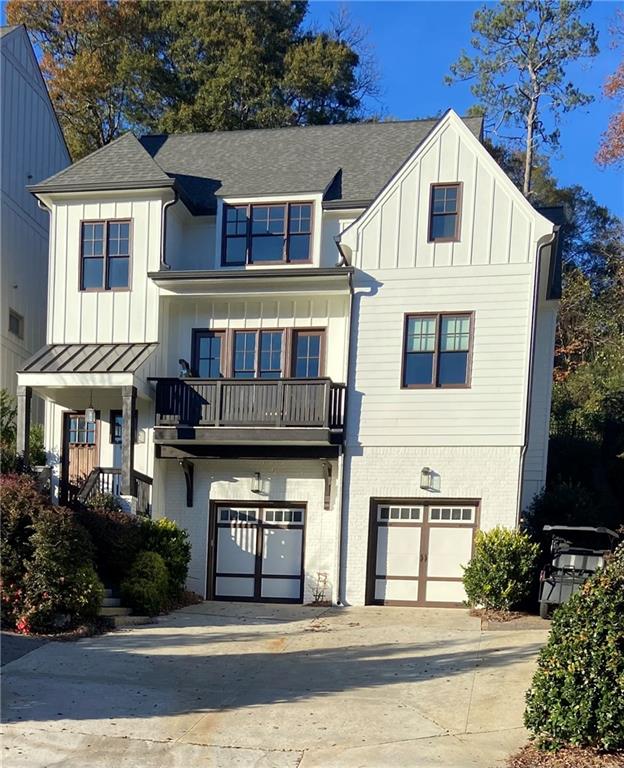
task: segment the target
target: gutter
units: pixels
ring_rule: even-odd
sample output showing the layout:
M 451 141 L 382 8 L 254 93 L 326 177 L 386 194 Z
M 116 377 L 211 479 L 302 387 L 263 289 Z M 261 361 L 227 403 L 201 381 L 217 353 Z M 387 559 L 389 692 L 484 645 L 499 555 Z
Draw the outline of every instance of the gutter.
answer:
M 167 212 L 169 207 L 176 204 L 179 199 L 179 195 L 177 189 L 174 188 L 174 195 L 172 199 L 163 204 L 161 216 L 161 232 L 160 255 L 160 270 L 170 270 L 171 266 L 166 261 L 166 245 L 167 223 Z
M 537 316 L 539 300 L 541 257 L 543 249 L 554 244 L 557 238 L 560 227 L 555 225 L 552 233 L 547 240 L 538 246 L 535 263 L 533 284 L 534 288 L 532 307 L 529 363 L 527 377 L 527 400 L 526 404 L 523 443 L 521 449 L 519 467 L 519 477 L 517 497 L 516 522 L 516 528 L 520 523 L 525 460 L 529 442 L 530 422 L 532 410 L 532 390 L 534 373 L 535 345 L 537 326 Z

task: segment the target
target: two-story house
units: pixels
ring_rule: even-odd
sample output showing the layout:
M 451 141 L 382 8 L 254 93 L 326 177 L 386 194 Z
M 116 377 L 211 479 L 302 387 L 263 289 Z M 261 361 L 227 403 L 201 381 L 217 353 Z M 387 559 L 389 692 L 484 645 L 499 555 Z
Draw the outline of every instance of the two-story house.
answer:
M 16 371 L 46 342 L 46 324 L 48 231 L 48 215 L 29 192 L 26 186 L 49 176 L 70 164 L 70 156 L 25 26 L 0 27 L 0 73 L 2 80 L 0 91 L 0 332 L 0 387 L 15 395 L 17 383 Z M 33 415 L 38 422 L 43 422 L 43 403 L 37 399 Z
M 461 566 L 470 559 L 475 530 L 500 524 L 515 527 L 519 512 L 544 483 L 558 272 L 555 225 L 527 202 L 481 144 L 481 121 L 448 112 L 438 120 L 121 138 L 31 189 L 51 211 L 50 296 L 47 345 L 28 361 L 19 376 L 20 447 L 27 451 L 28 402 L 33 392 L 45 398 L 47 447 L 54 466 L 58 501 L 107 489 L 122 496 L 129 508 L 171 518 L 188 530 L 193 545 L 188 587 L 213 599 L 452 605 L 462 601 Z

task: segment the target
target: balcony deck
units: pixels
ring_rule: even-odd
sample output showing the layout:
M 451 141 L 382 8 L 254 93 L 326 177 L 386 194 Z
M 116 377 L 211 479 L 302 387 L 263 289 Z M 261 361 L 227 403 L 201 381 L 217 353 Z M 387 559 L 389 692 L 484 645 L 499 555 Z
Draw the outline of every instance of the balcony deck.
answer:
M 183 443 L 233 445 L 295 445 L 340 446 L 343 440 L 345 397 L 345 385 L 333 383 L 329 378 L 308 379 L 246 380 L 241 379 L 157 378 L 156 383 L 156 411 L 154 440 L 157 445 L 174 445 Z

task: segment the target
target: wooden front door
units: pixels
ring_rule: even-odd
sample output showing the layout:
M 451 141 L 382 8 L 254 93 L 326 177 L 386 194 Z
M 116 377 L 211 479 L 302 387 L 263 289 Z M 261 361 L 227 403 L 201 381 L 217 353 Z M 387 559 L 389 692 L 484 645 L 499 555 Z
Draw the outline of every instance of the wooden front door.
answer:
M 83 412 L 66 414 L 64 422 L 64 443 L 63 472 L 64 500 L 67 501 L 82 485 L 90 473 L 99 463 L 99 444 L 100 424 L 99 413 L 94 423 L 88 423 Z

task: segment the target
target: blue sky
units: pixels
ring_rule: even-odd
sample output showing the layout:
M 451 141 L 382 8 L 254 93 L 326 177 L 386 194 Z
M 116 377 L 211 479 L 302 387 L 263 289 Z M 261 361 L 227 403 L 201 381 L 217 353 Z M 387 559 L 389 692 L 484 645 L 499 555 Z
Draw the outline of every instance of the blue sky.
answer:
M 474 103 L 468 84 L 444 85 L 443 78 L 463 47 L 470 51 L 471 22 L 475 10 L 484 4 L 466 1 L 427 0 L 397 3 L 393 0 L 372 0 L 345 3 L 354 22 L 366 28 L 380 77 L 381 94 L 379 104 L 371 103 L 371 108 L 398 119 L 426 117 L 440 114 L 450 106 L 461 115 Z M 616 69 L 619 53 L 610 47 L 609 27 L 618 7 L 617 3 L 603 0 L 593 3 L 586 16 L 598 28 L 600 53 L 595 59 L 574 64 L 569 71 L 577 85 L 596 97 L 596 101 L 563 117 L 561 124 L 561 149 L 552 159 L 552 167 L 561 185 L 580 184 L 589 189 L 598 201 L 620 215 L 624 215 L 624 175 L 614 169 L 602 170 L 594 163 L 594 156 L 609 116 L 616 108 L 616 102 L 603 99 L 600 88 L 606 77 Z M 322 27 L 327 24 L 332 14 L 339 10 L 341 3 L 327 0 L 312 0 L 308 19 Z

